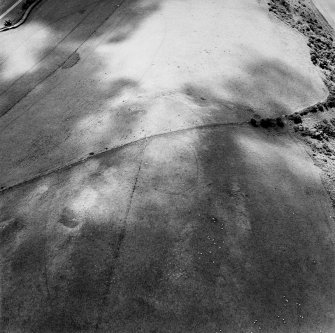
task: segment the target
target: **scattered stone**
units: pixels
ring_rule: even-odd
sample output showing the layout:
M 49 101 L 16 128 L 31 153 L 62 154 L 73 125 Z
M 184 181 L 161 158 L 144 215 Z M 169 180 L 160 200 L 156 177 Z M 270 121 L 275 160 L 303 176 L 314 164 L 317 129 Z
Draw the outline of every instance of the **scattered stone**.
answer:
M 322 132 L 318 131 L 316 131 L 315 134 L 312 135 L 312 138 L 314 138 L 318 140 L 322 140 Z
M 212 216 L 211 219 L 212 224 L 213 223 L 217 223 L 218 221 L 218 219 L 216 217 Z

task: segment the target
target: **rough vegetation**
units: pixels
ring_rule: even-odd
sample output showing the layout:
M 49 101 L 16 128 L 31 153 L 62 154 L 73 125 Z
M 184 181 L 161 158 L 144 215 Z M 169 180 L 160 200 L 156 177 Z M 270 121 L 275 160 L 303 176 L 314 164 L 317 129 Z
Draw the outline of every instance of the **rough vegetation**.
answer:
M 308 136 L 315 139 L 320 140 L 320 141 L 325 140 L 329 141 L 329 138 L 335 138 L 335 118 L 332 118 L 329 122 L 327 119 L 323 119 L 321 122 L 317 122 L 314 126 L 310 127 L 301 125 L 303 124 L 297 125 L 293 127 L 296 132 L 300 132 L 302 136 Z
M 270 0 L 268 3 L 270 15 L 274 15 L 279 19 L 293 28 L 297 30 L 306 37 L 307 44 L 310 49 L 311 62 L 319 69 L 323 76 L 323 80 L 329 91 L 329 94 L 326 100 L 289 115 L 284 115 L 275 119 L 262 119 L 259 117 L 252 118 L 250 122 L 252 126 L 258 127 L 278 129 L 287 125 L 288 129 L 293 131 L 301 140 L 307 144 L 307 150 L 317 166 L 324 172 L 321 175 L 322 181 L 330 197 L 335 208 L 335 118 L 333 113 L 335 109 L 335 49 L 334 38 L 335 34 L 333 29 L 318 11 L 312 2 L 305 0 L 296 0 L 286 1 Z
M 331 27 L 311 4 L 307 7 L 303 0 L 293 1 L 291 5 L 285 0 L 278 1 L 276 0 L 272 0 L 268 3 L 269 7 L 269 11 L 276 15 L 280 19 L 301 33 L 307 38 L 310 51 L 311 61 L 322 70 L 325 76 L 325 82 L 331 92 L 334 90 L 335 84 L 335 70 L 334 63 L 335 57 L 334 32 Z
M 333 114 L 335 107 L 335 59 L 334 30 L 325 20 L 315 7 L 313 3 L 307 0 L 292 0 L 290 5 L 287 1 L 272 0 L 268 3 L 269 7 L 269 11 L 281 20 L 304 35 L 307 39 L 307 44 L 310 49 L 310 55 L 312 63 L 320 70 L 323 75 L 324 82 L 329 91 L 328 98 L 324 101 L 308 107 L 287 117 L 282 117 L 287 119 L 290 126 L 294 131 L 307 145 L 307 149 L 314 160 L 315 164 L 322 169 L 321 177 L 324 185 L 328 192 L 332 201 L 334 208 L 335 206 L 335 118 Z M 259 121 L 260 126 L 263 123 Z

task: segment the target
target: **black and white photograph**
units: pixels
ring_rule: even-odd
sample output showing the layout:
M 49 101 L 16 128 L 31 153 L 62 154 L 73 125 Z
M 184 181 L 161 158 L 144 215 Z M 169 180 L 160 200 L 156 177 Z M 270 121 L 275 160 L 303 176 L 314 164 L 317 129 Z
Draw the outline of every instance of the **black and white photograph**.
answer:
M 335 333 L 335 0 L 0 0 L 0 333 Z

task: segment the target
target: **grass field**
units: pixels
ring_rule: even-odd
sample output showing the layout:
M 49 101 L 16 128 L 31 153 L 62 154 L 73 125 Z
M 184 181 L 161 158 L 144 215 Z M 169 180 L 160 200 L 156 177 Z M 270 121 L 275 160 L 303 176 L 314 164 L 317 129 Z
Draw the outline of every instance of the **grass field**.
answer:
M 250 118 L 289 115 L 326 99 L 329 92 L 322 71 L 313 64 L 305 36 L 275 16 L 264 1 L 139 0 L 109 1 L 70 0 L 65 2 L 44 1 L 21 28 L 0 34 L 0 257 L 0 331 L 9 332 L 169 332 L 177 333 L 230 332 L 308 333 L 333 332 L 335 328 L 335 286 L 334 209 L 325 185 L 324 176 L 305 142 L 299 138 L 285 117 L 285 127 L 266 129 L 249 125 Z M 312 115 L 321 121 L 321 111 Z

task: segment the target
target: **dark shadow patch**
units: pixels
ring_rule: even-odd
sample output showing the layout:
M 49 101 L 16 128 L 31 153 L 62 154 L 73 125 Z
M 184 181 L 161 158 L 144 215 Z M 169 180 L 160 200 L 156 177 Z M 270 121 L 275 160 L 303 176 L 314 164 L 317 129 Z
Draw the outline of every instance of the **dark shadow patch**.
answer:
M 13 218 L 0 222 L 0 247 L 7 243 L 11 241 L 14 241 L 14 239 L 17 233 L 24 227 L 23 223 L 20 219 L 16 218 Z
M 146 5 L 141 1 L 136 0 L 130 3 L 127 8 L 127 15 L 124 16 L 120 25 L 113 31 L 112 36 L 107 40 L 111 43 L 120 43 L 131 37 L 134 32 L 138 29 L 141 23 L 153 13 L 159 10 L 161 1 L 156 1 L 153 3 Z
M 220 117 L 229 115 L 230 114 L 237 117 L 239 119 L 243 119 L 254 116 L 255 112 L 252 108 L 248 103 L 237 102 L 233 102 L 222 98 L 214 94 L 206 87 L 200 85 L 188 84 L 184 86 L 183 91 L 188 98 L 196 105 L 205 108 L 207 112 L 208 110 L 210 115 L 208 118 L 215 120 L 216 119 L 220 119 Z
M 234 142 L 234 130 L 217 129 L 202 133 L 199 139 L 198 155 L 200 164 L 205 172 L 205 180 L 211 184 L 197 203 L 197 208 L 201 216 L 192 238 L 196 272 L 201 281 L 198 291 L 203 290 L 204 300 L 197 299 L 191 303 L 195 313 L 207 313 L 203 317 L 197 316 L 198 325 L 204 325 L 209 322 L 216 322 L 218 327 L 224 327 L 232 331 L 260 329 L 267 332 L 316 331 L 331 331 L 334 324 L 335 280 L 335 256 L 334 245 L 329 238 L 322 221 L 301 211 L 290 202 L 288 188 L 295 189 L 296 195 L 300 196 L 299 187 L 314 186 L 298 176 L 291 173 L 289 167 L 283 161 L 281 168 L 287 168 L 287 173 L 283 181 L 287 185 L 277 189 L 276 199 L 269 194 L 268 174 L 260 176 Z M 226 212 L 226 218 L 222 220 L 222 216 L 217 216 L 217 223 L 211 223 L 210 216 L 218 210 L 217 201 L 221 202 L 219 209 Z M 250 226 L 244 237 L 238 226 L 247 217 Z M 214 301 L 209 306 L 206 300 L 211 294 Z M 240 186 L 234 190 L 234 181 Z M 249 131 L 250 140 L 255 136 Z M 243 211 L 238 201 L 244 204 Z M 265 135 L 261 140 L 268 142 Z
M 29 272 L 38 270 L 40 267 L 44 267 L 45 263 L 45 249 L 46 239 L 45 235 L 39 235 L 35 237 L 27 240 L 20 244 L 18 248 L 14 253 L 12 258 L 11 265 L 12 271 L 19 276 L 29 273 Z
M 246 82 L 238 80 L 231 80 L 223 84 L 224 90 L 230 92 L 233 99 L 238 103 L 245 103 L 249 106 L 265 116 L 277 117 L 286 114 L 293 113 L 290 106 L 291 100 L 296 104 L 306 105 L 306 101 L 315 93 L 313 83 L 290 66 L 289 66 L 278 60 L 269 60 L 264 58 L 253 63 L 247 64 L 243 69 L 250 79 Z M 260 58 L 256 51 L 255 58 Z M 249 49 L 244 52 L 251 52 Z
M 95 221 L 88 219 L 84 223 L 78 235 L 72 238 L 72 240 L 63 245 L 61 249 L 63 255 L 68 260 L 54 274 L 50 280 L 50 284 L 52 300 L 50 309 L 38 323 L 39 331 L 66 332 L 83 331 L 93 331 L 99 319 L 100 314 L 100 310 L 105 294 L 109 292 L 109 288 L 111 276 L 111 270 L 113 271 L 115 263 L 114 253 L 117 245 L 119 232 L 112 224 L 107 224 L 103 221 Z

